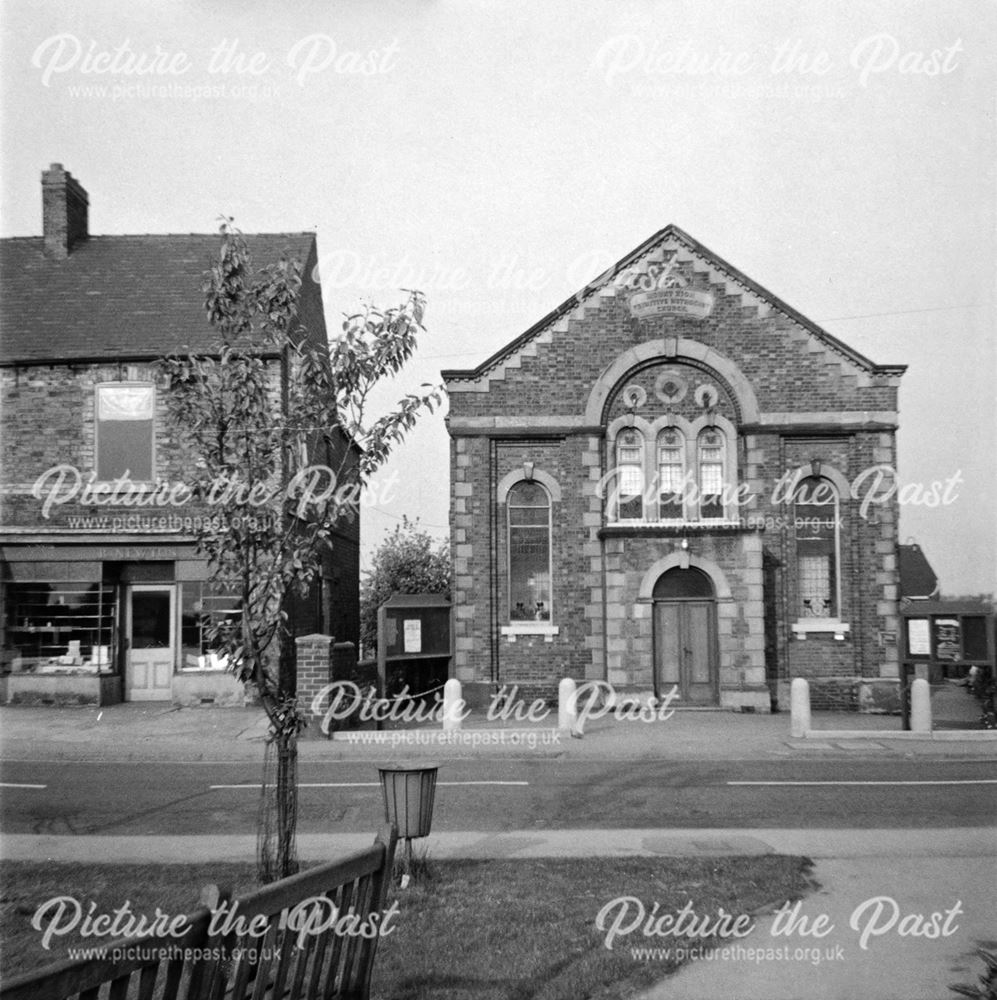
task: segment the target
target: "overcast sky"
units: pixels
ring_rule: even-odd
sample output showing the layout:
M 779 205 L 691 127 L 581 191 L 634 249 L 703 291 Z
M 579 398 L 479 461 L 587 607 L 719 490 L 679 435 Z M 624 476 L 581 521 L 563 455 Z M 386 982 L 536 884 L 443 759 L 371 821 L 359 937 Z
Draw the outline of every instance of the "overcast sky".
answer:
M 955 483 L 947 507 L 903 506 L 900 537 L 920 542 L 949 594 L 995 590 L 995 195 L 997 6 L 977 0 L 932 3 L 714 2 L 325 2 L 306 4 L 4 1 L 2 9 L 2 236 L 40 233 L 40 171 L 60 161 L 88 188 L 92 233 L 206 232 L 226 213 L 246 232 L 316 229 L 323 266 L 323 292 L 330 330 L 363 299 L 392 304 L 400 287 L 421 287 L 428 296 L 427 335 L 402 391 L 439 378 L 440 368 L 473 367 L 670 221 L 875 362 L 909 365 L 900 394 L 899 473 L 907 484 Z M 448 443 L 441 415 L 426 420 L 393 465 L 363 523 L 366 549 L 407 514 L 444 536 L 448 514 Z

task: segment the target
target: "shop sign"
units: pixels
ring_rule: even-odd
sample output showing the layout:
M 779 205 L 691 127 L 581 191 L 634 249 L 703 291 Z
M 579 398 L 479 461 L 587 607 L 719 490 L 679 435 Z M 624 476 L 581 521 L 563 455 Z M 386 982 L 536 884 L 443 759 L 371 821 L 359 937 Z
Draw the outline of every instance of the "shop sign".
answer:
M 3 558 L 10 562 L 98 561 L 105 562 L 172 561 L 191 554 L 193 547 L 131 545 L 97 546 L 20 545 L 16 546 L 5 546 L 2 551 Z

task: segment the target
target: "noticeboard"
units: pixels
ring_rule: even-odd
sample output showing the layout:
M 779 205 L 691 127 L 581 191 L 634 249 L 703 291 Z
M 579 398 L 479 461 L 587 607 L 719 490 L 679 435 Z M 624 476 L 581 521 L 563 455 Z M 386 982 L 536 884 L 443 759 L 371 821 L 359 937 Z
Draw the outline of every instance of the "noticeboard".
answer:
M 414 655 L 435 656 L 449 656 L 451 652 L 450 621 L 450 604 L 392 606 L 390 602 L 382 606 L 383 624 L 378 646 L 380 651 L 382 644 L 385 659 L 406 658 Z
M 414 690 L 419 690 L 432 680 L 432 684 L 440 684 L 451 674 L 452 660 L 451 604 L 444 596 L 436 594 L 396 594 L 378 608 L 378 636 L 377 653 L 379 688 L 382 693 L 387 692 L 389 675 L 397 679 L 401 677 L 406 685 L 414 685 Z

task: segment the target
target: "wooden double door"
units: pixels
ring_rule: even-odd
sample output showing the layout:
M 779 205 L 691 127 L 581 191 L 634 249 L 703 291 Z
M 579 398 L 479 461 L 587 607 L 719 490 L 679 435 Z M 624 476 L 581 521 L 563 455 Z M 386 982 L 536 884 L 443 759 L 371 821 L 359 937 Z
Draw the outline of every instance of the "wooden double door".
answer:
M 714 600 L 672 600 L 654 602 L 654 628 L 655 674 L 659 696 L 664 695 L 675 685 L 678 689 L 678 704 L 709 706 L 718 704 L 718 664 L 716 622 L 716 605 Z

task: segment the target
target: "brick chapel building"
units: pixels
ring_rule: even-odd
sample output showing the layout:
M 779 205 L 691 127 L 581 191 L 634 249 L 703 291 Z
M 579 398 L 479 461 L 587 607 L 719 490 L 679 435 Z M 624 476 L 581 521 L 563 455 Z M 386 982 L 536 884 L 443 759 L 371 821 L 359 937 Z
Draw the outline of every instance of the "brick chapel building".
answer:
M 170 352 L 212 353 L 218 343 L 204 312 L 202 276 L 220 247 L 218 234 L 91 236 L 88 192 L 58 163 L 43 173 L 43 236 L 0 241 L 0 701 L 106 703 L 127 700 L 242 704 L 245 694 L 209 641 L 205 628 L 210 617 L 235 611 L 235 598 L 210 580 L 207 561 L 196 549 L 195 523 L 213 511 L 196 501 L 179 506 L 158 503 L 171 484 L 184 482 L 184 459 L 167 418 L 166 385 L 158 361 Z M 322 633 L 356 644 L 359 631 L 359 515 L 341 524 L 319 586 L 293 608 L 295 634 Z M 313 274 L 318 255 L 314 233 L 247 235 L 254 263 L 263 266 L 286 254 L 304 264 L 297 316 L 308 336 L 326 342 L 321 290 Z M 281 382 L 285 357 L 263 356 L 274 386 Z M 313 457 L 338 468 L 342 450 Z M 334 449 L 352 448 L 342 434 Z
M 450 397 L 452 553 L 454 561 L 455 671 L 470 701 L 515 683 L 523 696 L 553 697 L 561 677 L 607 681 L 618 691 L 663 694 L 676 687 L 679 704 L 759 711 L 788 706 L 788 684 L 796 676 L 809 678 L 815 706 L 855 708 L 862 683 L 897 683 L 898 507 L 875 472 L 896 469 L 897 392 L 904 365 L 877 365 L 823 330 L 673 225 L 668 226 L 475 369 L 443 372 Z

